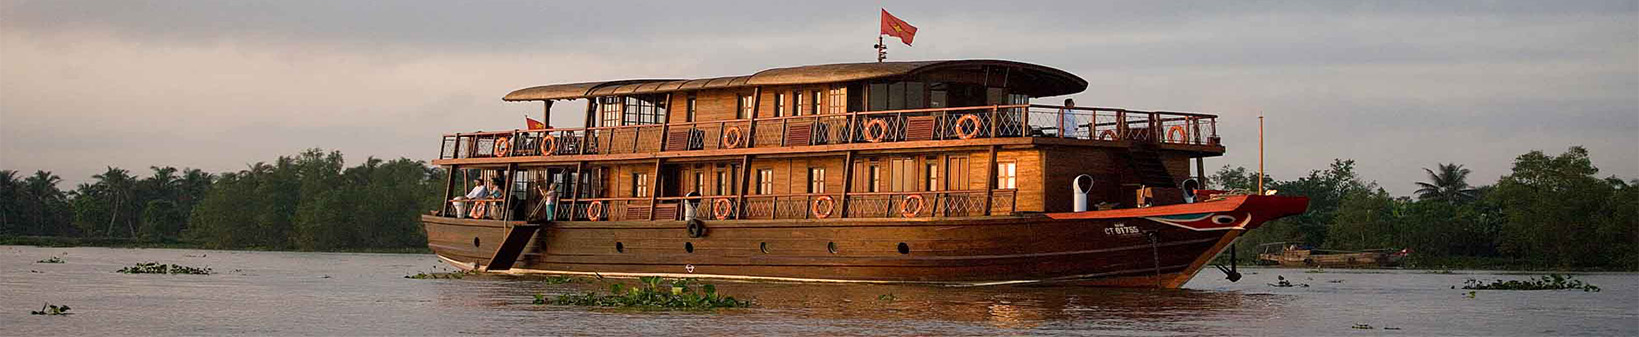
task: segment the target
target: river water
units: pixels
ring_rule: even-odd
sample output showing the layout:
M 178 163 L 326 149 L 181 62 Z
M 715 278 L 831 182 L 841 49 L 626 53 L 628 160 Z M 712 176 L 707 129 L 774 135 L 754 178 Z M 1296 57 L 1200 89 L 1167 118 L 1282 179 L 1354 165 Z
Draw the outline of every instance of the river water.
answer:
M 449 270 L 432 255 L 224 251 L 164 249 L 54 248 L 0 246 L 0 335 L 626 335 L 690 334 L 755 336 L 774 335 L 1008 335 L 1219 336 L 1392 336 L 1639 335 L 1639 273 L 1576 274 L 1577 278 L 1602 287 L 1603 292 L 1561 291 L 1479 291 L 1470 299 L 1467 291 L 1450 289 L 1468 279 L 1523 279 L 1531 275 L 1473 271 L 1327 271 L 1245 268 L 1246 277 L 1236 284 L 1226 281 L 1218 271 L 1207 269 L 1182 290 L 1116 289 L 1059 286 L 962 288 L 872 285 L 817 285 L 716 282 L 719 292 L 755 300 L 753 308 L 706 311 L 653 311 L 530 304 L 535 293 L 555 294 L 608 288 L 596 279 L 551 286 L 537 278 L 478 276 L 455 279 L 405 279 L 406 274 Z M 149 261 L 212 268 L 213 275 L 128 275 L 114 272 L 122 267 Z M 30 316 L 46 302 L 72 307 L 70 316 Z M 1270 286 L 1281 275 L 1301 286 L 1283 288 Z M 66 264 L 35 263 L 56 255 Z

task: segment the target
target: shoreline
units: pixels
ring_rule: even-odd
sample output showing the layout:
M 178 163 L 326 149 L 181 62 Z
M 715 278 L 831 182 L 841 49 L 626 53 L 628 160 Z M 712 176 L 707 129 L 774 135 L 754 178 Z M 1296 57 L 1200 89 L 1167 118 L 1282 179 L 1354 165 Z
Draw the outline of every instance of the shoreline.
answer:
M 125 238 L 89 238 L 67 237 L 27 236 L 0 236 L 0 245 L 45 247 L 52 248 L 76 248 L 80 247 L 103 248 L 140 248 L 163 249 L 185 249 L 231 251 L 307 252 L 350 253 L 418 254 L 432 254 L 431 250 L 425 246 L 392 248 L 380 247 L 365 247 L 330 250 L 305 250 L 258 247 L 212 248 L 201 244 L 181 241 L 148 241 Z

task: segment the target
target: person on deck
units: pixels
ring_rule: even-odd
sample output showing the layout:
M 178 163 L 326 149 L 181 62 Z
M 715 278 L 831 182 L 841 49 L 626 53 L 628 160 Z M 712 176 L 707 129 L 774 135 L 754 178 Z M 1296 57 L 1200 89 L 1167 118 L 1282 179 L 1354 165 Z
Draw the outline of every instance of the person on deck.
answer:
M 554 183 L 550 185 L 544 192 L 543 199 L 544 210 L 548 219 L 555 219 L 555 207 L 558 199 L 556 190 L 558 185 Z
M 467 210 L 468 200 L 485 198 L 490 193 L 487 189 L 487 185 L 483 183 L 483 179 L 472 179 L 473 189 L 463 196 L 458 196 L 452 200 L 456 209 L 456 218 L 463 218 L 467 217 Z

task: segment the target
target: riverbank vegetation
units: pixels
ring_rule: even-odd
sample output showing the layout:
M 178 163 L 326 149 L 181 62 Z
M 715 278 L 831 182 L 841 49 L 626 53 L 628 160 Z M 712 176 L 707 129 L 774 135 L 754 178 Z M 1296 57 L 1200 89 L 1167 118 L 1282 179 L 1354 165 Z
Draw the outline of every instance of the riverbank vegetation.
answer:
M 1639 187 L 1639 180 L 1625 180 L 1612 176 L 1600 178 L 1585 148 L 1573 147 L 1555 156 L 1535 150 L 1517 157 L 1509 174 L 1490 185 L 1470 186 L 1469 170 L 1458 164 L 1436 164 L 1420 179 L 1394 183 L 1416 183 L 1420 188 L 1415 196 L 1392 196 L 1375 182 L 1364 182 L 1356 175 L 1353 160 L 1336 160 L 1326 169 L 1311 171 L 1307 176 L 1285 181 L 1265 177 L 1265 185 L 1283 195 L 1299 195 L 1311 198 L 1308 213 L 1273 221 L 1245 235 L 1237 247 L 1243 259 L 1255 257 L 1259 244 L 1281 242 L 1332 250 L 1410 249 L 1405 266 L 1415 268 L 1553 269 L 1558 270 L 1639 270 Z M 1256 189 L 1257 172 L 1225 166 L 1208 180 L 1217 188 L 1248 191 Z
M 443 170 L 404 158 L 388 161 L 369 157 L 354 167 L 345 167 L 342 153 L 311 149 L 293 156 L 280 156 L 271 163 L 259 162 L 239 171 L 214 174 L 195 169 L 151 166 L 151 174 L 142 178 L 127 170 L 112 167 L 67 192 L 56 187 L 63 179 L 43 170 L 22 178 L 14 171 L 0 169 L 0 244 L 284 250 L 424 252 L 426 240 L 417 216 L 438 206 L 443 184 Z

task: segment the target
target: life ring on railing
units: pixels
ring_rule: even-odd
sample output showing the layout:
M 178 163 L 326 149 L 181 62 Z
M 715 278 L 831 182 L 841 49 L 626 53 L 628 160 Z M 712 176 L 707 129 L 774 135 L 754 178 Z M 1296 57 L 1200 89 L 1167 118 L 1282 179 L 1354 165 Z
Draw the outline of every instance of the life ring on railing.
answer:
M 555 136 L 549 135 L 545 135 L 541 138 L 539 147 L 542 155 L 554 155 L 558 147 L 558 144 Z
M 971 139 L 977 136 L 981 130 L 982 122 L 978 116 L 974 114 L 969 114 L 961 117 L 957 120 L 956 127 L 957 136 L 961 139 Z M 971 128 L 963 128 L 969 122 L 971 122 Z
M 715 201 L 712 208 L 712 212 L 715 219 L 720 220 L 726 220 L 731 215 L 732 209 L 732 202 L 726 198 L 722 198 Z
M 1098 140 L 1110 141 L 1117 140 L 1117 135 L 1114 130 L 1105 130 L 1100 133 Z
M 832 212 L 835 207 L 835 200 L 830 196 L 820 196 L 815 199 L 811 206 L 811 210 L 816 218 L 823 219 L 827 218 Z
M 1168 142 L 1179 143 L 1189 143 L 1189 138 L 1188 131 L 1184 127 L 1179 125 L 1176 125 L 1169 128 L 1168 133 Z M 1175 138 L 1174 135 L 1179 136 Z
M 469 212 L 469 217 L 475 219 L 479 219 L 484 218 L 487 214 L 487 206 L 488 202 L 484 201 L 477 201 Z
M 723 134 L 723 142 L 725 147 L 730 148 L 735 148 L 739 147 L 742 137 L 742 133 L 738 126 L 729 126 Z
M 924 198 L 920 195 L 913 194 L 906 197 L 906 199 L 901 203 L 900 214 L 904 217 L 910 218 L 918 216 L 922 210 L 924 205 Z
M 866 140 L 873 143 L 882 142 L 888 134 L 888 127 L 887 122 L 883 119 L 874 119 L 865 124 L 865 132 Z M 880 132 L 874 132 L 871 130 L 880 130 Z M 873 128 L 873 126 L 877 126 L 877 128 Z
M 498 157 L 502 157 L 506 156 L 510 154 L 511 146 L 510 142 L 508 137 L 498 137 L 495 141 L 493 154 Z
M 592 201 L 589 205 L 586 211 L 587 218 L 591 221 L 597 221 L 601 220 L 603 213 L 602 207 L 603 205 L 602 201 Z

